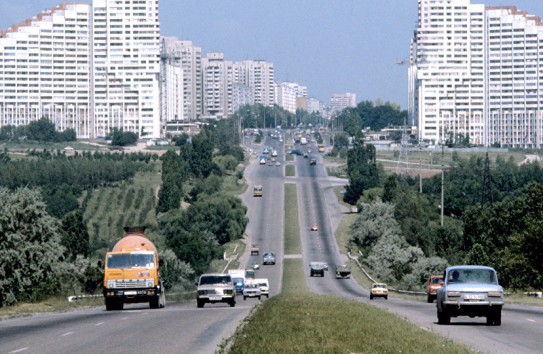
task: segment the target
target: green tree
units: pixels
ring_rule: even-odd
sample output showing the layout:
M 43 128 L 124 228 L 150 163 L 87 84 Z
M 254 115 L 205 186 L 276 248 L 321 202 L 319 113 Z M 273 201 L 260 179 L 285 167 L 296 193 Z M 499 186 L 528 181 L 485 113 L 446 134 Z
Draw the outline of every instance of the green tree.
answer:
M 28 124 L 26 130 L 28 140 L 35 140 L 41 142 L 48 142 L 55 141 L 57 133 L 56 134 L 55 125 L 48 119 L 43 117 L 36 121 L 33 121 Z
M 48 285 L 55 281 L 55 276 L 61 262 L 64 250 L 61 244 L 61 235 L 58 222 L 46 212 L 46 206 L 42 199 L 39 191 L 26 188 L 22 188 L 12 192 L 4 188 L 0 188 L 0 250 L 0 302 L 2 306 L 11 305 L 23 299 L 28 299 L 41 289 L 56 289 Z
M 83 218 L 83 213 L 80 209 L 64 215 L 61 221 L 61 229 L 63 232 L 61 239 L 61 244 L 66 248 L 66 259 L 69 261 L 73 261 L 79 255 L 87 258 L 90 253 L 90 236 L 87 229 L 87 226 Z
M 347 164 L 347 172 L 349 179 L 349 184 L 346 188 L 343 200 L 351 205 L 355 205 L 358 200 L 366 189 L 373 188 L 379 186 L 379 172 L 376 161 L 376 151 L 374 145 L 365 145 L 361 142 L 354 144 L 352 149 L 348 151 Z

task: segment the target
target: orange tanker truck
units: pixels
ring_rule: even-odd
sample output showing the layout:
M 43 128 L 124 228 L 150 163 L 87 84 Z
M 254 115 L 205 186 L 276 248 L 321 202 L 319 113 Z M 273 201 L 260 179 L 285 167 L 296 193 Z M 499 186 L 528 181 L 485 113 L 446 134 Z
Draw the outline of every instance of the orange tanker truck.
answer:
M 116 310 L 122 310 L 125 303 L 134 303 L 149 302 L 150 308 L 161 308 L 165 306 L 165 294 L 163 284 L 160 278 L 158 253 L 153 243 L 144 236 L 145 227 L 125 227 L 126 236 L 117 242 L 111 251 L 105 255 L 103 291 L 107 311 Z

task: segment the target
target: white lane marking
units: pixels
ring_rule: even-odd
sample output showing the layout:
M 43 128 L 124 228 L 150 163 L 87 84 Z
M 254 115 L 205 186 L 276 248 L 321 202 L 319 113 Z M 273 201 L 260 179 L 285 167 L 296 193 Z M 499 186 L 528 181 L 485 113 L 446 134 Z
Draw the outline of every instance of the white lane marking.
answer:
M 536 320 L 531 319 L 527 319 L 527 321 L 532 322 L 536 322 Z
M 103 324 L 104 324 L 104 322 L 100 322 L 95 324 L 97 325 L 95 326 L 99 326 Z
M 121 320 L 127 320 L 130 318 L 126 317 L 122 317 L 124 318 L 121 318 Z
M 72 334 L 75 332 L 68 332 L 61 334 L 61 336 L 67 336 Z
M 9 352 L 10 354 L 13 353 L 17 353 L 30 349 L 27 347 L 23 347 L 25 348 L 22 348 Z

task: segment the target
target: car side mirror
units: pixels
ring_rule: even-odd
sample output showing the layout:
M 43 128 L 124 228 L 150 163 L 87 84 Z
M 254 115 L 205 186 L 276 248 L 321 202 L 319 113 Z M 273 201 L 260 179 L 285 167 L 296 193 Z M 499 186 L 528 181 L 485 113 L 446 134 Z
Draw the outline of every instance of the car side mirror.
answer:
M 104 267 L 103 266 L 102 262 L 100 259 L 97 263 L 97 266 L 100 268 Z

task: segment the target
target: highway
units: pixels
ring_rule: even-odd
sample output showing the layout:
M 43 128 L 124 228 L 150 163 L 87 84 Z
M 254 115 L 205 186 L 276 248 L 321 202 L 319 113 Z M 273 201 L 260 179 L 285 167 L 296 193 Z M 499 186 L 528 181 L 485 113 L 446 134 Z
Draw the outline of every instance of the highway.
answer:
M 300 231 L 304 269 L 310 289 L 317 294 L 335 295 L 380 307 L 412 322 L 420 327 L 468 345 L 479 352 L 490 353 L 540 353 L 543 334 L 543 308 L 507 304 L 503 311 L 501 326 L 486 326 L 483 318 L 453 317 L 451 325 L 437 325 L 435 305 L 419 299 L 404 300 L 392 293 L 388 300 L 378 299 L 370 301 L 368 292 L 351 279 L 336 279 L 333 273 L 334 266 L 346 260 L 340 253 L 333 235 L 345 210 L 337 201 L 333 189 L 346 181 L 327 176 L 322 159 L 315 145 L 309 146 L 312 150 L 308 159 L 298 156 L 291 162 L 285 162 L 283 144 L 268 137 L 264 144 L 277 148 L 281 166 L 259 165 L 255 156 L 244 173 L 250 186 L 242 198 L 248 209 L 247 243 L 258 242 L 261 252 L 260 256 L 250 256 L 247 252 L 242 255 L 240 262 L 250 268 L 254 262 L 261 263 L 263 252 L 274 252 L 277 256 L 277 265 L 261 266 L 256 276 L 270 279 L 270 296 L 279 294 L 282 276 L 284 183 L 293 183 L 297 185 Z M 106 312 L 104 307 L 82 309 L 63 313 L 42 314 L 0 321 L 0 353 L 95 353 L 100 352 L 123 353 L 213 353 L 224 339 L 229 337 L 258 300 L 238 297 L 236 307 L 220 304 L 208 304 L 202 309 L 197 309 L 195 301 L 167 304 L 165 309 L 151 310 L 144 304 L 127 305 L 123 311 Z M 329 263 L 330 269 L 323 277 L 309 277 L 309 265 L 312 260 Z M 296 177 L 284 177 L 284 167 L 286 163 L 295 165 Z M 263 198 L 253 197 L 252 187 L 256 184 L 263 185 Z M 317 164 L 311 167 L 308 162 L 309 158 L 317 158 Z M 318 231 L 310 231 L 311 223 L 318 223 Z

